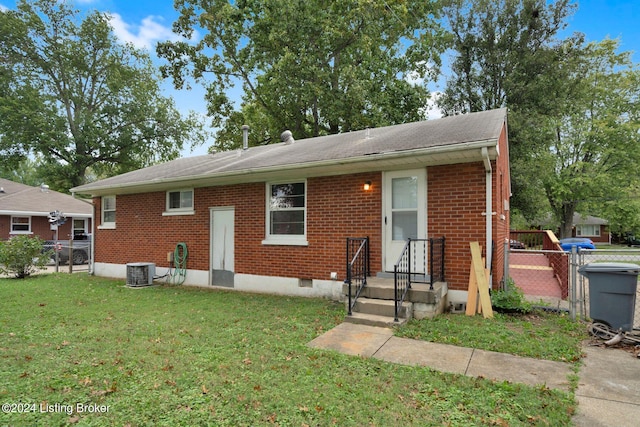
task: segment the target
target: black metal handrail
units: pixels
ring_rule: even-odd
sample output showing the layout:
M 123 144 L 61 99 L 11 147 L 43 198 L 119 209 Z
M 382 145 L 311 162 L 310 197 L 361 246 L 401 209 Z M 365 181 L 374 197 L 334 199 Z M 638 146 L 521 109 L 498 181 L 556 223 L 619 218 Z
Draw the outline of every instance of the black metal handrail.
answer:
M 348 315 L 352 315 L 352 310 L 362 290 L 367 285 L 367 278 L 370 274 L 370 264 L 369 241 L 369 236 L 362 238 L 347 238 L 346 264 L 347 276 L 344 282 L 348 284 Z M 355 295 L 352 289 L 352 284 L 355 284 Z
M 398 322 L 400 310 L 412 283 L 426 283 L 430 285 L 430 290 L 434 290 L 432 283 L 445 280 L 444 260 L 445 238 L 441 237 L 436 239 L 432 238 L 428 239 L 408 239 L 397 262 L 394 266 L 394 292 L 395 306 L 394 321 Z M 429 267 L 427 271 L 427 258 L 429 262 Z

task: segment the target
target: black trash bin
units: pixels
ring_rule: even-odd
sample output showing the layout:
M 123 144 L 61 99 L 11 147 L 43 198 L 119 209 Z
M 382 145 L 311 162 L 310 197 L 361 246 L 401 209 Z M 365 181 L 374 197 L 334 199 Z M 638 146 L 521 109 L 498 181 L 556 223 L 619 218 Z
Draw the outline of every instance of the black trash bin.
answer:
M 640 266 L 636 264 L 624 263 L 589 263 L 577 269 L 580 273 L 589 279 L 589 306 L 591 319 L 595 322 L 604 323 L 616 330 L 631 331 L 633 327 L 637 284 L 637 277 L 640 272 Z

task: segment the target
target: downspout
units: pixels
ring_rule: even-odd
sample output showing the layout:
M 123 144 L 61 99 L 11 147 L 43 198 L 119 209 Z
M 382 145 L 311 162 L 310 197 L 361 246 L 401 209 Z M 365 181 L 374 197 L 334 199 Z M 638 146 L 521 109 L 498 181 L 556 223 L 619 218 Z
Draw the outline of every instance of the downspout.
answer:
M 484 165 L 486 173 L 486 210 L 485 214 L 486 218 L 486 269 L 491 272 L 492 258 L 492 168 L 487 148 L 483 147 L 481 150 Z M 491 287 L 492 282 L 492 278 L 489 279 L 489 287 Z

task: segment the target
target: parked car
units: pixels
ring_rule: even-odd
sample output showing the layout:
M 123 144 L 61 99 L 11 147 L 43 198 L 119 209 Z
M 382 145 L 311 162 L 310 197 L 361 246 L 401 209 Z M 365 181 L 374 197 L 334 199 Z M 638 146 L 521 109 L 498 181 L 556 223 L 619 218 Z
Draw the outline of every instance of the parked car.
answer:
M 89 259 L 90 247 L 91 243 L 90 239 L 90 235 L 83 235 L 81 236 L 74 236 L 72 247 L 73 247 L 71 257 L 74 265 L 78 265 L 86 263 Z M 52 240 L 44 241 L 43 248 L 46 251 L 51 250 L 54 254 L 52 258 L 55 259 L 55 252 L 58 252 L 58 259 L 60 264 L 67 264 L 69 261 L 70 244 L 69 240 L 60 240 L 56 241 Z
M 525 245 L 522 242 L 512 239 L 510 241 L 510 248 L 513 249 L 526 249 Z
M 569 238 L 561 239 L 559 242 L 562 249 L 567 252 L 571 252 L 571 251 L 574 246 L 580 249 L 595 249 L 595 246 L 592 240 L 587 238 L 579 238 Z
M 628 247 L 640 247 L 640 239 L 639 239 L 632 235 L 628 235 L 626 239 L 626 243 Z

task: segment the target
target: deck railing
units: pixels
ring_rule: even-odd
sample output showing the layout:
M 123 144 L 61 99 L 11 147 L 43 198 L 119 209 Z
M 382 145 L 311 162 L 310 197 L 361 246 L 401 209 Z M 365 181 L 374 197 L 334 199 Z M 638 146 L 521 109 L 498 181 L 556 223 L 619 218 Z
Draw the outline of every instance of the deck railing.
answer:
M 568 269 L 566 267 L 568 260 L 568 255 L 563 251 L 559 241 L 553 232 L 549 230 L 528 230 L 524 231 L 510 231 L 510 248 L 514 250 L 532 250 L 543 251 L 548 260 L 549 265 L 553 270 L 556 277 L 560 284 L 563 298 L 568 295 L 569 285 Z

